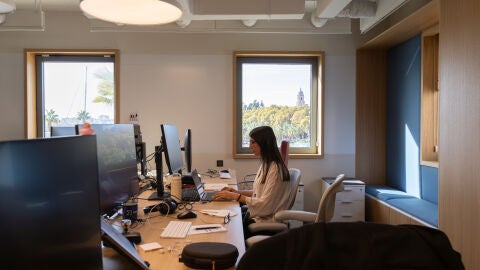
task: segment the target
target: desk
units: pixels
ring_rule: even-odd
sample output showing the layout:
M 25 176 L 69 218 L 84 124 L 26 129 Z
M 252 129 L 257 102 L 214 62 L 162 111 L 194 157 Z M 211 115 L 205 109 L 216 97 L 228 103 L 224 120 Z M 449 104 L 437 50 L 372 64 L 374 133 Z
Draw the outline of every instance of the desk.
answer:
M 177 210 L 176 213 L 167 216 L 163 216 L 158 212 L 152 212 L 149 219 L 144 223 L 137 226 L 130 230 L 141 232 L 142 244 L 153 242 L 157 242 L 165 248 L 160 250 L 148 251 L 144 251 L 139 247 L 137 247 L 138 252 L 142 258 L 150 263 L 150 269 L 154 270 L 161 269 L 190 269 L 178 261 L 179 257 L 184 246 L 190 243 L 197 242 L 224 242 L 233 244 L 237 247 L 239 254 L 238 260 L 244 254 L 245 248 L 242 223 L 241 212 L 238 202 L 232 201 L 217 201 L 204 203 L 194 202 L 192 210 L 197 213 L 197 218 L 183 220 L 186 221 L 191 221 L 192 225 L 196 225 L 212 223 L 223 224 L 223 218 L 219 217 L 209 216 L 198 212 L 198 210 L 207 209 L 228 209 L 238 214 L 233 216 L 229 224 L 222 225 L 228 230 L 225 232 L 209 233 L 203 234 L 189 235 L 184 239 L 175 239 L 161 238 L 160 235 L 170 220 L 177 220 L 176 215 L 183 210 Z M 138 218 L 143 219 L 148 218 L 143 212 L 143 207 L 154 204 L 159 201 L 149 201 L 144 199 L 150 195 L 152 191 L 148 190 L 141 194 L 138 201 Z M 119 254 L 113 254 L 111 250 L 105 249 L 104 254 L 108 261 Z M 209 179 L 204 182 L 221 182 L 223 179 Z M 226 179 L 229 181 L 236 180 L 234 174 L 232 174 L 232 179 Z M 168 250 L 169 246 L 173 249 L 170 253 Z

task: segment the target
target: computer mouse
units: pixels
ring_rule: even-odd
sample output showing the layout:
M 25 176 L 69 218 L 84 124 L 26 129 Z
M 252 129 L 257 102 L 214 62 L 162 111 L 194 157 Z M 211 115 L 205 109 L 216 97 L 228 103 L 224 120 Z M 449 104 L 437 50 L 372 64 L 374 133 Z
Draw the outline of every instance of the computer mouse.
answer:
M 178 220 L 179 219 L 183 219 L 196 218 L 197 216 L 198 215 L 194 212 L 189 210 L 182 212 L 177 215 Z

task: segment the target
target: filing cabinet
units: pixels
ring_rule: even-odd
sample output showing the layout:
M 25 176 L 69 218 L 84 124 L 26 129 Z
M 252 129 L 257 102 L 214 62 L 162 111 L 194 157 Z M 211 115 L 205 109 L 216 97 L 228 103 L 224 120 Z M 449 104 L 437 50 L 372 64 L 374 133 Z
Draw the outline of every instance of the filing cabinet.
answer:
M 334 222 L 348 222 L 365 221 L 365 183 L 357 179 L 352 178 L 348 178 L 343 181 L 344 187 L 344 191 L 336 193 L 336 197 L 334 215 L 331 221 Z M 334 177 L 324 177 L 322 184 L 322 195 L 328 186 L 332 184 L 335 179 Z
M 298 187 L 296 196 L 294 204 L 292 207 L 292 210 L 296 210 L 303 211 L 304 209 L 304 184 L 301 182 L 300 182 Z M 291 220 L 290 222 L 289 220 L 290 226 L 289 224 L 290 228 L 294 228 L 299 227 L 303 225 L 303 223 L 299 221 L 295 221 Z

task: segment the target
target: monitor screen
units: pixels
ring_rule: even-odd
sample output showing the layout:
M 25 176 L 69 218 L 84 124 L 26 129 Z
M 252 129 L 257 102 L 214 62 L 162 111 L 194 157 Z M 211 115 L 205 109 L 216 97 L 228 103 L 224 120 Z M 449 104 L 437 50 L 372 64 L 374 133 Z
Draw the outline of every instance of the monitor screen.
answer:
M 76 135 L 76 133 L 75 126 L 51 126 L 51 132 L 50 136 L 52 137 L 63 136 L 69 136 Z
M 97 151 L 99 175 L 100 199 L 100 207 L 101 213 L 110 216 L 116 213 L 120 206 L 131 197 L 137 195 L 139 191 L 139 182 L 137 172 L 136 148 L 134 134 L 134 129 L 132 124 L 91 124 L 97 139 Z M 81 124 L 76 128 L 81 130 Z
M 187 172 L 190 173 L 192 170 L 192 140 L 191 129 L 187 129 L 184 139 L 184 146 L 182 149 L 184 152 L 185 160 L 185 164 Z
M 98 174 L 95 136 L 73 136 L 42 139 L 0 142 L 0 196 L 2 200 L 0 206 L 2 242 L 4 246 L 2 253 L 2 268 L 7 269 L 102 269 L 101 232 L 99 218 L 99 203 Z
M 178 172 L 180 174 L 184 166 L 179 137 L 177 128 L 175 125 L 163 124 L 161 125 L 162 137 L 162 145 L 165 156 L 166 163 L 170 174 Z

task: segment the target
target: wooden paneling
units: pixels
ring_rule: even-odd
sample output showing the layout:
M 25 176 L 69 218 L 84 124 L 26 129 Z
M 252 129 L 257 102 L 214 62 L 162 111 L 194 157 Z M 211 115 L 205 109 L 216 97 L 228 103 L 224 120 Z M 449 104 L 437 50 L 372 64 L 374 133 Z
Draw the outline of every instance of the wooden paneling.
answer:
M 440 35 L 440 129 L 439 186 L 439 226 L 448 236 L 454 248 L 461 253 L 466 269 L 480 269 L 480 234 L 478 230 L 480 226 L 480 135 L 480 37 L 479 33 L 480 19 L 480 1 L 476 0 L 453 1 L 441 0 Z
M 385 184 L 386 176 L 386 50 L 357 50 L 356 88 L 356 177 L 363 180 L 367 184 Z
M 419 220 L 411 215 L 397 209 L 375 198 L 368 196 L 367 195 L 365 200 L 366 206 L 366 221 L 380 223 L 396 225 L 403 224 L 408 224 L 419 225 L 423 226 L 432 227 L 432 226 Z
M 438 32 L 436 34 L 424 33 L 422 37 L 422 70 L 421 121 L 421 165 L 436 165 L 438 168 L 438 151 L 435 149 L 438 144 L 438 45 L 439 37 Z

